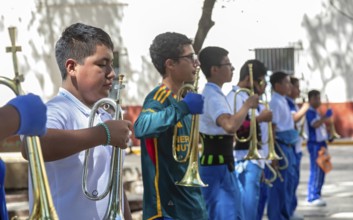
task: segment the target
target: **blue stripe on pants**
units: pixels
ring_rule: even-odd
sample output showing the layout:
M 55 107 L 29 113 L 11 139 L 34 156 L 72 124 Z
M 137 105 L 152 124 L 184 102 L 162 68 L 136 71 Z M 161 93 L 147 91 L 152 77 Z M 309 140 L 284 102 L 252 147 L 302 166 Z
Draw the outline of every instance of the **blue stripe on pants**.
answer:
M 325 174 L 321 169 L 316 162 L 316 160 L 318 156 L 318 152 L 321 148 L 323 146 L 327 148 L 327 146 L 325 142 L 308 142 L 307 146 L 310 156 L 310 172 L 308 184 L 308 200 L 309 202 L 320 198 L 321 196 L 321 192 L 323 184 L 324 184 Z

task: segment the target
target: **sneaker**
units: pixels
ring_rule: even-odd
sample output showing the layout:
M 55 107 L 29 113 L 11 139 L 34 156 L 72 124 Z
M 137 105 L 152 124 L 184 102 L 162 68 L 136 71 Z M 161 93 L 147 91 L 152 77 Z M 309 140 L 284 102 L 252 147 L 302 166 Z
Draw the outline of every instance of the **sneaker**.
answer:
M 301 215 L 295 212 L 294 212 L 292 216 L 291 215 L 290 220 L 304 220 L 304 216 Z
M 320 198 L 315 200 L 314 200 L 310 202 L 308 201 L 307 203 L 309 204 L 307 205 L 319 207 L 326 206 L 326 202 Z

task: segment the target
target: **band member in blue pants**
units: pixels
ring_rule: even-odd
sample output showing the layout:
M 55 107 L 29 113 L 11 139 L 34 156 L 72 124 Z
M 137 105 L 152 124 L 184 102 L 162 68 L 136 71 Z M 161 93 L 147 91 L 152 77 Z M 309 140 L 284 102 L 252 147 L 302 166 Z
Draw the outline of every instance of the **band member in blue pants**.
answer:
M 274 128 L 276 141 L 278 145 L 276 149 L 276 153 L 281 156 L 287 158 L 277 161 L 272 161 L 272 165 L 275 167 L 281 168 L 280 173 L 283 178 L 283 182 L 278 178 L 273 182 L 273 187 L 269 188 L 268 199 L 268 209 L 267 211 L 269 220 L 286 220 L 290 218 L 291 214 L 291 201 L 293 197 L 294 187 L 293 178 L 295 178 L 296 159 L 295 156 L 295 144 L 297 143 L 299 136 L 294 126 L 294 121 L 289 107 L 285 97 L 291 89 L 290 76 L 283 72 L 276 72 L 271 75 L 270 80 L 272 87 L 273 94 L 270 103 L 270 107 L 273 113 L 273 117 L 272 121 Z
M 328 137 L 325 124 L 332 115 L 333 114 L 331 109 L 328 109 L 325 114 L 326 115 L 321 116 L 318 110 L 321 104 L 320 92 L 316 90 L 311 90 L 308 94 L 309 101 L 310 107 L 306 114 L 306 121 L 305 128 L 307 132 L 308 136 L 307 147 L 310 157 L 310 172 L 308 184 L 308 196 L 307 200 L 309 205 L 318 206 L 325 206 L 326 202 L 321 198 L 321 192 L 325 177 L 325 173 L 320 167 L 317 162 L 319 151 L 323 148 L 327 151 L 327 145 Z

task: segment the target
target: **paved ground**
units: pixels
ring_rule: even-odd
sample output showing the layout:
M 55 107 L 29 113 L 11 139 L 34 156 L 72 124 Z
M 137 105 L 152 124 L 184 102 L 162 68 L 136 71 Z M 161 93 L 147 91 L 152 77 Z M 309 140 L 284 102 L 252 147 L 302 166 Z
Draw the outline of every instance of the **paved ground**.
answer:
M 329 149 L 332 157 L 333 169 L 326 177 L 326 181 L 322 192 L 323 198 L 327 203 L 327 207 L 309 207 L 305 205 L 305 200 L 307 193 L 307 183 L 309 172 L 308 173 L 309 163 L 308 154 L 305 148 L 303 148 L 304 155 L 302 160 L 301 169 L 301 177 L 300 184 L 298 189 L 299 205 L 297 209 L 298 213 L 304 216 L 306 220 L 316 220 L 339 219 L 349 219 L 353 220 L 353 144 L 348 144 L 344 145 L 341 144 L 337 145 L 330 145 Z M 129 188 L 133 194 L 128 195 L 132 209 L 136 209 L 133 213 L 133 220 L 141 220 L 141 213 L 141 194 L 143 190 L 142 183 L 143 182 L 135 180 L 141 178 L 141 172 L 140 157 L 134 153 L 126 156 L 124 174 L 125 181 L 130 182 Z M 27 201 L 22 199 L 22 201 L 11 202 L 7 204 L 13 208 L 16 208 L 12 206 L 19 206 L 21 210 L 25 210 L 29 207 Z M 26 211 L 22 214 L 18 213 L 22 218 L 18 219 L 27 219 Z M 264 220 L 268 219 L 264 217 Z
M 327 203 L 327 207 L 308 207 L 305 203 L 305 199 L 307 195 L 307 185 L 309 173 L 309 158 L 306 149 L 303 150 L 304 154 L 301 165 L 301 177 L 300 184 L 298 189 L 299 205 L 297 209 L 300 214 L 304 215 L 305 219 L 310 220 L 333 219 L 353 219 L 353 145 L 329 145 L 329 151 L 332 157 L 333 170 L 327 174 L 322 192 L 322 197 Z
M 305 204 L 305 199 L 307 195 L 307 185 L 309 173 L 309 157 L 305 147 L 303 150 L 303 156 L 301 166 L 301 178 L 297 193 L 299 202 L 297 210 L 299 214 L 303 215 L 305 220 L 347 219 L 353 220 L 353 144 L 348 143 L 344 144 L 340 143 L 340 144 L 329 145 L 329 151 L 332 158 L 333 170 L 327 174 L 325 183 L 323 187 L 322 194 L 323 198 L 327 203 L 327 207 L 310 207 Z M 127 162 L 132 163 L 139 163 L 139 157 L 135 155 L 131 155 L 127 157 Z M 141 212 L 139 212 L 134 214 L 134 219 L 136 220 L 140 219 Z M 265 216 L 263 219 L 267 219 Z

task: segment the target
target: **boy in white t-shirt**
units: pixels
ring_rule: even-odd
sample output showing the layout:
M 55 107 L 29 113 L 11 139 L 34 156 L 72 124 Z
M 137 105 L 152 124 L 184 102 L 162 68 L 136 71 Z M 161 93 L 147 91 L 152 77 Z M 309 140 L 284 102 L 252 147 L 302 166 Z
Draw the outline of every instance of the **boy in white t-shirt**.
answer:
M 71 220 L 84 219 L 102 219 L 107 208 L 108 196 L 101 200 L 93 201 L 86 198 L 82 190 L 82 178 L 84 154 L 87 149 L 91 150 L 88 169 L 88 180 L 87 187 L 90 193 L 102 194 L 108 179 L 112 146 L 116 146 L 126 149 L 132 124 L 128 121 L 120 120 L 111 120 L 110 114 L 100 108 L 95 118 L 99 125 L 88 129 L 89 116 L 94 103 L 100 99 L 108 97 L 115 74 L 112 66 L 113 56 L 113 44 L 108 34 L 101 29 L 80 23 L 76 23 L 66 28 L 57 42 L 55 48 L 56 59 L 62 76 L 62 85 L 57 95 L 47 103 L 47 133 L 41 139 L 42 151 L 53 201 L 59 219 Z M 34 205 L 33 200 L 31 181 L 29 181 L 30 206 Z M 132 218 L 127 205 L 124 213 L 126 219 Z M 25 158 L 27 153 L 23 152 Z

